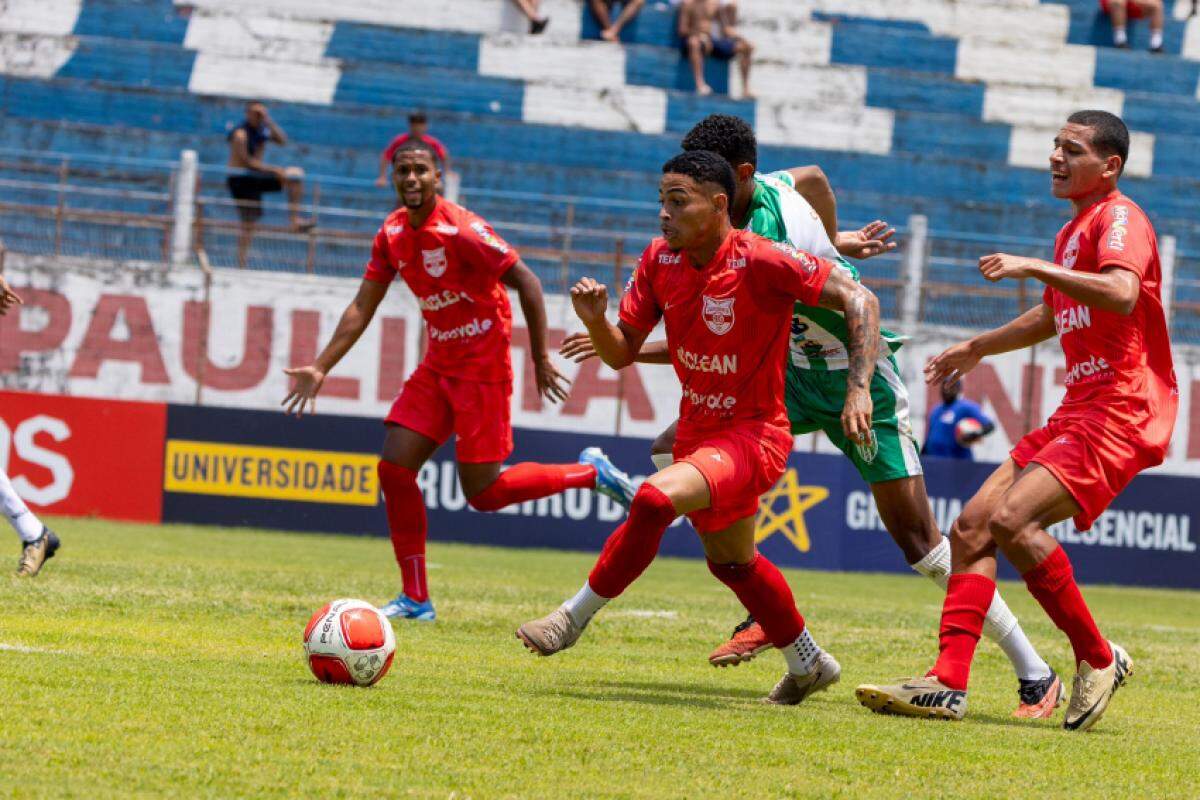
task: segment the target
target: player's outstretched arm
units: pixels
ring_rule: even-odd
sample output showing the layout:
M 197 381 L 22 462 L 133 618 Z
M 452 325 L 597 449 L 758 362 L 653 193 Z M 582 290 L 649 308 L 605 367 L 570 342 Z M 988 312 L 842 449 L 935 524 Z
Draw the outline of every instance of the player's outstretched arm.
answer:
M 530 342 L 530 353 L 534 366 L 539 395 L 552 403 L 566 400 L 570 382 L 553 366 L 547 346 L 547 321 L 542 288 L 539 279 L 522 260 L 518 261 L 499 278 L 503 283 L 516 291 L 528 329 Z
M 562 356 L 579 363 L 596 356 L 596 352 L 589 335 L 583 331 L 568 335 L 564 340 L 559 351 Z M 663 340 L 644 344 L 635 359 L 636 363 L 659 364 L 670 364 L 670 357 L 667 342 Z
M 997 253 L 981 257 L 979 264 L 980 273 L 989 281 L 996 282 L 1005 278 L 1031 278 L 1052 287 L 1087 306 L 1124 315 L 1132 314 L 1140 293 L 1140 279 L 1134 272 L 1116 265 L 1102 265 L 1100 273 L 1079 272 L 1037 259 Z
M 957 344 L 930 360 L 925 367 L 926 383 L 933 384 L 956 380 L 974 368 L 982 358 L 1031 346 L 1054 336 L 1056 332 L 1052 311 L 1044 302 L 1003 326 L 981 334 L 965 342 Z
M 880 339 L 879 306 L 878 299 L 872 292 L 839 269 L 833 269 L 822 290 L 819 302 L 821 306 L 843 312 L 848 331 L 848 353 L 847 392 L 842 414 L 843 431 L 852 441 L 863 442 L 869 440 L 872 424 L 873 404 L 870 387 L 877 359 Z
M 571 288 L 572 303 L 577 315 L 584 324 L 596 354 L 611 368 L 620 369 L 633 363 L 648 333 L 637 329 L 622 322 L 614 325 L 607 320 L 608 295 L 606 286 L 586 276 Z
M 834 241 L 835 247 L 842 256 L 863 260 L 897 249 L 897 244 L 891 240 L 896 230 L 881 220 L 875 220 L 857 231 L 839 231 Z
M 312 365 L 289 368 L 283 371 L 292 378 L 292 388 L 281 404 L 288 414 L 294 414 L 298 417 L 307 411 L 311 413 L 315 411 L 315 400 L 326 376 L 355 344 L 369 324 L 388 289 L 388 284 L 364 279 L 355 297 L 343 313 L 331 339 Z

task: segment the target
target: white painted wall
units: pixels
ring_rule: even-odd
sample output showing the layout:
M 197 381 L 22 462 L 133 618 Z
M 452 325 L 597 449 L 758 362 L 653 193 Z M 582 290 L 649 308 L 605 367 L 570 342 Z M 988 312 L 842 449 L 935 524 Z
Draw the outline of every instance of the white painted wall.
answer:
M 341 72 L 335 63 L 309 64 L 202 52 L 197 54 L 188 87 L 192 93 L 247 98 L 262 98 L 321 104 L 331 104 Z
M 53 77 L 75 52 L 77 41 L 74 37 L 64 36 L 49 36 L 37 34 L 0 32 L 0 74 L 47 79 Z
M 500 34 L 486 37 L 481 41 L 479 53 L 479 74 L 533 81 L 554 82 L 595 89 L 625 86 L 626 53 L 623 47 L 605 42 L 566 42 L 542 38 Z
M 66 35 L 74 30 L 82 5 L 82 0 L 3 0 L 0 4 L 0 30 L 8 32 L 37 33 L 56 35 Z
M 539 82 L 526 84 L 524 93 L 522 117 L 524 122 L 573 126 L 607 130 L 627 130 L 650 134 L 662 133 L 666 128 L 667 108 L 667 96 L 665 91 L 651 87 L 627 86 L 599 89 Z
M 1122 114 L 1124 94 L 1117 90 L 1102 88 L 1088 88 L 1070 89 L 1013 85 L 991 85 L 986 88 L 984 102 L 984 117 L 986 121 L 1005 122 L 1013 125 L 1049 128 L 1060 126 L 1069 114 L 1082 108 L 1105 110 L 1118 115 Z

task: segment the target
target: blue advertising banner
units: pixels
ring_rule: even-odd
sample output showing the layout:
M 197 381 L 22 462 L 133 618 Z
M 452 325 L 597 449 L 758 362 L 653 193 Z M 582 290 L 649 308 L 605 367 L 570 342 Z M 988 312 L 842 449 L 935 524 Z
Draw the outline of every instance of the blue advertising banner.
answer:
M 375 464 L 385 431 L 378 421 L 357 417 L 317 416 L 296 420 L 280 413 L 170 405 L 168 412 L 163 481 L 163 520 L 386 536 L 386 520 L 379 498 Z M 762 500 L 757 532 L 760 550 L 779 565 L 833 570 L 908 572 L 908 567 L 882 525 L 870 491 L 847 460 L 835 455 L 793 453 L 785 476 Z M 1079 532 L 1067 521 L 1052 531 L 1070 553 L 1077 574 L 1085 582 L 1200 588 L 1200 560 L 1194 523 L 1200 519 L 1200 479 L 1146 474 L 1135 480 L 1088 532 Z M 488 514 L 469 509 L 458 482 L 451 445 L 441 448 L 419 473 L 418 482 L 425 496 L 431 538 L 498 545 L 597 551 L 623 516 L 623 510 L 605 498 L 580 489 Z M 621 467 L 636 476 L 650 469 L 648 440 L 520 429 L 511 461 L 574 462 L 582 448 L 598 444 Z M 994 465 L 931 459 L 926 462 L 928 495 L 939 527 L 945 532 Z M 702 557 L 698 539 L 688 523 L 679 520 L 667 533 L 660 552 L 666 555 Z M 1012 578 L 1016 574 L 1002 562 L 1002 576 Z

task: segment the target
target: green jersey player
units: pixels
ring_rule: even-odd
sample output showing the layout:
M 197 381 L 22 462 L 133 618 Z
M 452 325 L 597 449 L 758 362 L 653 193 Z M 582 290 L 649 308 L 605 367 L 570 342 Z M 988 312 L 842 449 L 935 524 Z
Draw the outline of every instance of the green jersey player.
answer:
M 873 403 L 872 436 L 868 442 L 852 442 L 843 432 L 841 416 L 847 392 L 848 345 L 845 318 L 836 312 L 797 304 L 791 323 L 791 345 L 786 366 L 786 403 L 793 434 L 823 431 L 853 463 L 872 490 L 880 518 L 912 568 L 945 588 L 950 570 L 950 547 L 938 528 L 929 503 L 909 413 L 909 397 L 893 355 L 902 339 L 889 331 L 881 331 L 880 354 L 870 389 Z M 757 173 L 757 142 L 751 127 L 738 117 L 710 114 L 683 138 L 682 149 L 716 151 L 733 165 L 739 185 L 730 211 L 735 226 L 828 259 L 858 280 L 858 270 L 844 257 L 867 258 L 893 249 L 892 231 L 879 220 L 858 231 L 837 232 L 835 197 L 821 169 L 809 166 L 768 174 Z M 1049 717 L 1062 699 L 1062 686 L 1057 676 L 1034 649 L 998 592 L 986 616 L 985 635 L 998 642 L 1012 663 L 1019 679 L 1019 703 L 1015 717 Z M 771 646 L 759 626 L 749 618 L 735 629 L 733 637 L 708 657 L 713 666 L 737 665 Z M 652 457 L 660 468 L 671 461 L 674 424 L 654 441 Z M 564 342 L 562 354 L 580 360 L 592 355 L 587 335 L 573 335 Z M 637 360 L 647 363 L 670 363 L 664 341 L 645 344 Z

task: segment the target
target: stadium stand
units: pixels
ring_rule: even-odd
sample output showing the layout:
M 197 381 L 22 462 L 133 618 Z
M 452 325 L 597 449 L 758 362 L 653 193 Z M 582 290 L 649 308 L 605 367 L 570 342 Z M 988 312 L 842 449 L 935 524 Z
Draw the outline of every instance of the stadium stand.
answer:
M 677 147 L 679 135 L 707 112 L 735 113 L 753 121 L 762 141 L 760 160 L 767 169 L 818 162 L 838 189 L 843 220 L 929 218 L 929 299 L 958 287 L 971 292 L 983 286 L 972 266 L 979 253 L 1002 248 L 1042 253 L 1067 214 L 1049 195 L 1044 167 L 1052 135 L 1068 111 L 1091 106 L 1121 113 L 1134 133 L 1126 191 L 1148 209 L 1160 232 L 1178 237 L 1175 333 L 1180 340 L 1200 341 L 1200 231 L 1193 155 L 1200 146 L 1200 21 L 1183 18 L 1184 0 L 1172 5 L 1163 56 L 1144 53 L 1144 27 L 1133 27 L 1133 50 L 1113 50 L 1110 31 L 1094 0 L 918 0 L 893 4 L 858 0 L 741 0 L 741 28 L 756 43 L 755 100 L 745 100 L 729 65 L 712 61 L 706 71 L 717 96 L 697 97 L 675 43 L 673 9 L 650 3 L 613 44 L 601 42 L 592 17 L 578 0 L 544 0 L 552 25 L 536 38 L 509 3 L 487 0 L 453 2 L 268 0 L 247 4 L 229 0 L 11 0 L 0 8 L 0 95 L 7 124 L 0 127 L 0 233 L 13 248 L 156 258 L 166 249 L 166 221 L 137 228 L 107 220 L 63 225 L 29 206 L 140 214 L 151 222 L 168 214 L 169 166 L 185 148 L 200 153 L 205 247 L 216 264 L 233 264 L 232 212 L 222 189 L 226 128 L 240 119 L 244 99 L 262 98 L 293 139 L 287 161 L 302 164 L 315 187 L 321 229 L 346 233 L 314 239 L 265 232 L 251 264 L 299 263 L 324 273 L 358 274 L 364 235 L 392 203 L 388 191 L 371 186 L 379 152 L 415 107 L 429 111 L 433 132 L 454 151 L 466 201 L 528 252 L 552 287 L 611 262 L 618 240 L 628 261 L 652 231 L 657 168 Z M 981 294 L 970 304 L 927 303 L 922 319 L 949 324 L 989 324 L 1013 312 L 1014 299 Z M 871 266 L 888 316 L 897 316 L 897 259 Z M 89 225 L 107 230 L 100 253 Z M 594 258 L 553 257 L 563 247 Z

